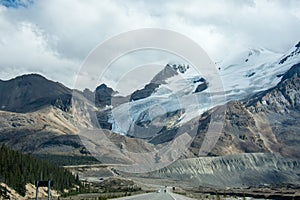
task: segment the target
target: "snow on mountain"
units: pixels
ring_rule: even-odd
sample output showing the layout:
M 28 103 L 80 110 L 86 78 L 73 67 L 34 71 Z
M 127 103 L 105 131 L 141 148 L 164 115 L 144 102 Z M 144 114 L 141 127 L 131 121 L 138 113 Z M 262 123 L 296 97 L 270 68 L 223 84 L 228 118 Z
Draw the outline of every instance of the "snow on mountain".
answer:
M 153 93 L 149 97 L 125 103 L 117 107 L 112 110 L 112 117 L 109 119 L 112 124 L 112 130 L 118 133 L 132 135 L 139 129 L 136 124 L 146 124 L 165 114 L 181 110 L 183 115 L 178 118 L 174 123 L 182 122 L 189 118 L 190 119 L 198 115 L 210 106 L 210 99 L 208 94 L 202 92 L 201 98 L 196 94 L 207 89 L 207 83 L 205 79 L 197 74 L 195 70 L 187 65 L 182 65 L 168 64 L 162 72 L 157 76 L 153 78 L 151 82 L 159 85 Z M 171 75 L 167 72 L 171 66 L 175 72 Z M 195 111 L 195 114 L 188 117 L 183 113 L 191 113 Z M 198 106 L 201 99 L 202 107 Z M 199 90 L 200 85 L 204 85 Z M 149 126 L 143 127 L 145 128 L 150 127 Z M 152 130 L 155 131 L 153 128 L 152 126 Z
M 168 64 L 163 71 L 158 74 L 150 83 L 156 84 L 154 89 L 151 94 L 143 98 L 125 103 L 112 109 L 112 113 L 109 121 L 112 123 L 112 130 L 118 133 L 126 135 L 137 136 L 138 132 L 145 132 L 147 128 L 151 128 L 153 133 L 144 135 L 145 138 L 151 138 L 156 131 L 160 131 L 160 129 L 156 130 L 151 123 L 158 123 L 155 121 L 163 121 L 168 124 L 175 126 L 182 124 L 199 115 L 217 104 L 222 104 L 228 101 L 235 99 L 241 99 L 260 91 L 266 90 L 275 86 L 280 81 L 282 76 L 289 68 L 295 64 L 300 63 L 300 43 L 284 54 L 276 53 L 263 48 L 249 49 L 238 54 L 227 58 L 222 62 L 217 65 L 223 85 L 225 97 L 220 95 L 219 91 L 211 91 L 213 80 L 202 76 L 192 67 L 186 64 Z M 179 111 L 180 115 L 176 118 L 168 116 L 168 113 Z M 170 74 L 170 68 L 175 72 Z M 214 102 L 211 101 L 214 96 Z M 165 115 L 165 118 L 160 118 Z
M 291 66 L 300 62 L 300 58 L 299 54 L 300 50 L 299 46 L 296 45 L 284 55 L 270 51 L 264 48 L 250 49 L 239 54 L 226 59 L 218 65 L 223 82 L 224 89 L 226 93 L 226 97 L 228 100 L 239 99 L 248 95 L 271 88 L 278 84 L 281 79 L 282 74 L 284 74 Z

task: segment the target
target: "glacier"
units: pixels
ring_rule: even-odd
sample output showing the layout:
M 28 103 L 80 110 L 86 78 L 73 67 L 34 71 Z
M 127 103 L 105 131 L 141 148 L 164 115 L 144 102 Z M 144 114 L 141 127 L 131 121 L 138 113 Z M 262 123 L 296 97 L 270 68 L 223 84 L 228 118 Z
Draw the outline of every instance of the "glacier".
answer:
M 217 105 L 223 104 L 229 101 L 241 99 L 267 89 L 274 87 L 280 81 L 283 74 L 292 66 L 300 62 L 300 45 L 296 45 L 284 54 L 271 51 L 264 48 L 248 49 L 225 59 L 216 65 L 222 81 L 223 91 L 214 91 L 212 85 L 214 82 L 213 77 L 206 77 L 201 74 L 193 67 L 187 67 L 183 70 L 173 69 L 178 71 L 174 76 L 169 77 L 165 80 L 160 82 L 159 86 L 149 97 L 129 102 L 113 107 L 109 120 L 112 125 L 112 131 L 124 135 L 135 136 L 137 131 L 142 131 L 147 128 L 147 125 L 159 117 L 167 113 L 174 112 L 179 110 L 183 111 L 180 117 L 175 119 L 173 125 L 178 126 L 200 115 L 209 109 Z M 207 88 L 204 87 L 200 92 L 195 92 L 197 88 L 201 84 L 207 84 Z M 138 127 L 138 124 L 143 124 L 143 127 Z M 160 130 L 153 130 L 154 132 Z

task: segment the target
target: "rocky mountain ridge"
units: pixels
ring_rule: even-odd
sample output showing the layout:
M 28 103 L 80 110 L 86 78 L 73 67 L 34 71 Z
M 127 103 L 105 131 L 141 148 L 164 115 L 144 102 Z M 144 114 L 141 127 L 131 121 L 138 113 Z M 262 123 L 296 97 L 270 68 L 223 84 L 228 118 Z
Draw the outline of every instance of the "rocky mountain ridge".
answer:
M 59 83 L 51 81 L 38 74 L 30 74 L 26 75 L 23 75 L 7 81 L 0 81 L 0 104 L 1 110 L 15 112 L 20 113 L 24 113 L 38 110 L 50 105 L 56 106 L 64 111 L 69 111 L 71 104 L 72 90 Z
M 297 122 L 300 116 L 300 111 L 299 107 L 300 99 L 300 80 L 299 76 L 300 72 L 300 64 L 296 64 L 288 71 L 287 71 L 278 85 L 266 91 L 262 92 L 240 101 L 234 101 L 230 102 L 225 105 L 225 113 L 224 128 L 216 145 L 210 154 L 215 155 L 225 155 L 245 152 L 248 153 L 261 152 L 278 153 L 284 156 L 293 157 L 298 159 L 300 150 L 298 146 L 300 137 L 299 136 L 300 128 Z M 191 145 L 191 151 L 197 154 L 204 139 L 203 134 L 211 120 L 210 118 L 216 110 L 216 108 L 203 114 L 205 120 L 201 119 L 198 133 Z
M 46 79 L 39 75 L 26 75 L 7 81 L 0 81 L 1 95 L 0 101 L 1 109 L 1 134 L 0 141 L 21 150 L 31 152 L 50 152 L 55 153 L 59 151 L 76 154 L 84 147 L 77 135 L 83 128 L 107 129 L 108 135 L 115 135 L 111 117 L 122 116 L 123 110 L 117 110 L 126 104 L 131 106 L 125 108 L 132 114 L 138 111 L 138 115 L 130 115 L 126 119 L 134 119 L 134 127 L 123 121 L 126 126 L 133 127 L 145 132 L 138 131 L 127 135 L 133 138 L 130 145 L 136 142 L 142 145 L 134 147 L 136 151 L 144 145 L 149 145 L 149 149 L 168 143 L 185 132 L 189 133 L 195 132 L 189 135 L 194 138 L 188 150 L 184 153 L 183 158 L 197 157 L 205 139 L 205 134 L 213 116 L 222 119 L 223 129 L 219 136 L 213 149 L 205 153 L 221 156 L 242 153 L 278 153 L 284 156 L 299 158 L 298 154 L 299 128 L 297 121 L 299 117 L 299 63 L 292 66 L 287 72 L 280 76 L 281 81 L 275 86 L 264 91 L 250 95 L 243 99 L 229 102 L 224 105 L 213 108 L 202 114 L 197 111 L 195 116 L 183 122 L 182 118 L 191 114 L 183 105 L 169 98 L 173 91 L 166 91 L 163 84 L 173 84 L 174 88 L 179 88 L 177 95 L 194 94 L 199 85 L 205 83 L 209 85 L 209 81 L 201 77 L 195 77 L 187 67 L 175 70 L 169 65 L 150 82 L 160 85 L 144 97 L 133 100 L 128 97 L 118 97 L 115 91 L 103 84 L 96 88 L 94 92 L 87 90 L 83 92 L 69 89 L 60 84 Z M 153 107 L 145 110 L 140 110 L 140 105 L 145 107 L 150 100 L 155 103 L 155 99 L 163 99 L 161 106 L 175 106 L 163 113 Z M 296 50 L 291 51 L 290 55 L 283 64 L 297 62 L 298 48 L 296 44 Z M 195 84 L 191 86 L 181 85 L 181 79 L 173 78 L 180 73 L 187 75 L 189 83 Z M 225 111 L 225 116 L 214 115 L 222 106 Z M 197 91 L 205 96 L 207 88 Z M 116 154 L 121 153 L 117 159 L 118 161 L 123 156 L 120 148 Z M 158 131 L 153 135 L 145 130 L 154 130 Z M 136 138 L 142 138 L 145 142 L 137 142 Z M 118 140 L 123 140 L 127 137 L 121 136 Z M 133 104 L 127 104 L 123 102 L 128 101 Z M 73 100 L 76 95 L 78 101 Z M 114 100 L 117 104 L 111 104 Z M 56 152 L 52 149 L 60 149 Z M 175 107 L 179 105 L 184 107 Z M 156 95 L 154 99 L 152 95 Z

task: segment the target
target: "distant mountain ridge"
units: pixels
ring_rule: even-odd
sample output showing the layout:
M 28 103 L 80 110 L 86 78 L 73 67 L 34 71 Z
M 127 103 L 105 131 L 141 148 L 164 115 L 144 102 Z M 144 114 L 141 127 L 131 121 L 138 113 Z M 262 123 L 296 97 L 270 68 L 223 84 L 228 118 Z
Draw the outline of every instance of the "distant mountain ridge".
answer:
M 199 117 L 203 112 L 212 108 L 217 105 L 224 104 L 231 101 L 244 99 L 252 96 L 259 92 L 265 91 L 277 85 L 280 81 L 285 73 L 294 65 L 300 63 L 300 48 L 296 45 L 285 53 L 276 53 L 263 48 L 248 49 L 236 55 L 229 57 L 221 63 L 218 64 L 219 77 L 222 81 L 222 83 L 215 77 L 208 74 L 199 75 L 195 69 L 185 64 L 168 64 L 144 87 L 132 93 L 130 100 L 119 105 L 114 105 L 111 109 L 108 120 L 112 131 L 129 136 L 138 137 L 158 142 L 158 139 L 152 140 L 151 137 L 157 137 L 165 132 L 151 133 L 150 129 L 164 130 L 163 123 L 170 124 L 174 127 L 181 126 L 194 118 Z M 217 84 L 221 84 L 223 88 L 216 92 L 211 88 Z M 159 125 L 158 121 L 164 121 Z M 280 61 L 285 58 L 285 62 Z M 177 113 L 174 117 L 173 113 Z M 161 109 L 154 109 L 158 107 Z
M 150 83 L 126 97 L 118 96 L 118 93 L 104 84 L 99 85 L 93 92 L 87 89 L 83 91 L 73 90 L 36 74 L 25 75 L 6 81 L 0 81 L 0 143 L 23 152 L 42 155 L 87 157 L 94 156 L 103 163 L 113 163 L 122 164 L 135 173 L 132 177 L 145 178 L 145 180 L 172 180 L 190 187 L 201 185 L 210 185 L 218 187 L 249 187 L 258 184 L 292 186 L 299 188 L 300 182 L 299 170 L 300 134 L 300 43 L 283 55 L 259 49 L 243 52 L 232 60 L 232 63 L 228 65 L 224 62 L 218 70 L 224 82 L 225 101 L 221 101 L 213 107 L 210 100 L 213 95 L 218 99 L 221 93 L 217 91 L 211 91 L 211 87 L 214 82 L 213 77 L 206 77 L 195 74 L 191 68 L 173 69 L 168 65 L 153 78 Z M 140 167 L 145 169 L 145 163 L 157 164 L 163 168 L 149 173 L 136 174 Z M 211 123 L 223 124 L 221 131 L 208 132 Z M 192 139 L 186 146 L 180 143 L 184 137 Z M 169 148 L 164 152 L 160 152 L 164 147 Z M 179 156 L 175 153 L 178 146 Z M 171 164 L 165 167 L 159 164 Z
M 65 111 L 69 110 L 70 106 L 71 106 L 72 90 L 57 82 L 51 81 L 40 75 L 36 74 L 30 74 L 26 75 L 23 75 L 7 81 L 0 81 L 0 106 L 1 110 L 15 112 L 23 113 L 35 111 L 42 108 L 46 106 L 52 105 L 57 107 Z
M 37 74 L 26 74 L 6 81 L 0 80 L 0 110 L 13 112 L 20 113 L 33 112 L 48 106 L 54 106 L 66 112 L 70 110 L 72 97 L 74 90 L 71 89 L 58 82 L 55 82 L 47 79 L 41 75 Z M 95 102 L 95 105 L 99 107 L 104 107 L 111 104 L 112 95 L 116 92 L 111 88 L 108 87 L 104 84 L 99 85 L 94 92 L 87 89 L 82 92 L 77 90 L 76 91 L 92 102 Z
M 0 117 L 0 142 L 12 145 L 25 151 L 42 153 L 49 152 L 56 153 L 55 148 L 59 151 L 79 154 L 84 147 L 77 135 L 81 128 L 97 128 L 101 127 L 113 135 L 121 133 L 132 138 L 132 142 L 139 138 L 151 146 L 160 145 L 170 141 L 180 134 L 178 130 L 197 133 L 194 140 L 184 156 L 189 157 L 197 156 L 205 135 L 212 114 L 217 108 L 209 108 L 209 102 L 205 103 L 209 98 L 210 80 L 195 74 L 185 65 L 167 65 L 162 71 L 158 73 L 144 89 L 137 90 L 127 97 L 118 97 L 116 91 L 104 84 L 99 85 L 93 92 L 87 89 L 82 92 L 70 89 L 57 82 L 52 81 L 36 74 L 25 75 L 6 81 L 0 81 Z M 267 59 L 267 63 L 263 63 L 264 58 L 260 56 L 271 54 L 263 49 L 237 57 L 243 62 L 239 67 L 238 63 L 220 69 L 229 72 L 235 69 L 250 76 L 240 76 L 239 80 L 245 80 L 241 86 L 249 81 L 255 83 L 262 78 L 265 73 L 274 80 L 274 86 L 259 92 L 254 92 L 233 101 L 229 98 L 226 107 L 226 113 L 223 130 L 219 140 L 209 155 L 223 155 L 239 153 L 276 152 L 293 157 L 297 157 L 298 147 L 295 142 L 300 141 L 298 135 L 299 129 L 297 121 L 299 115 L 299 66 L 300 60 L 298 44 L 283 56 L 275 55 L 275 61 Z M 72 94 L 79 95 L 77 106 L 72 105 Z M 249 70 L 248 64 L 258 59 L 262 61 Z M 226 93 L 230 98 L 232 90 L 236 96 L 241 89 L 234 88 Z M 201 98 L 194 102 L 189 102 L 193 94 Z M 125 120 L 115 122 L 113 117 Z M 284 63 L 279 63 L 282 58 L 286 58 Z M 155 109 L 152 105 L 160 106 L 160 109 Z M 250 59 L 246 62 L 244 55 Z M 158 130 L 155 134 L 150 130 Z M 267 71 L 269 64 L 271 72 Z M 291 133 L 287 138 L 285 133 Z M 256 74 L 249 75 L 250 71 Z M 20 141 L 19 136 L 25 139 Z M 283 67 L 278 71 L 278 66 Z

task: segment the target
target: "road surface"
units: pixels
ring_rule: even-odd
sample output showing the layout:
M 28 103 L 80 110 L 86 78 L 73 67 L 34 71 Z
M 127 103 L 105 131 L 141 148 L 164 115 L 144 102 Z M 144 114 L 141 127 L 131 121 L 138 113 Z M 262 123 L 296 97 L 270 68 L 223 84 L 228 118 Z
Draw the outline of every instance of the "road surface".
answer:
M 138 195 L 128 197 L 118 198 L 115 200 L 192 200 L 192 198 L 190 198 L 180 195 L 169 192 L 161 192 L 159 193 L 149 193 Z

